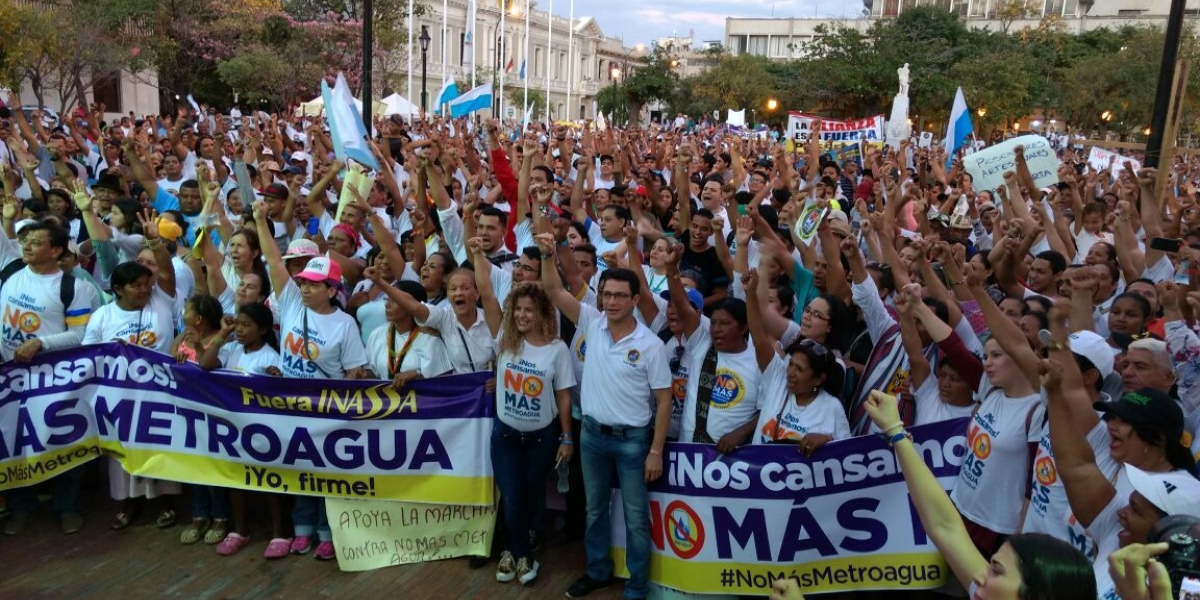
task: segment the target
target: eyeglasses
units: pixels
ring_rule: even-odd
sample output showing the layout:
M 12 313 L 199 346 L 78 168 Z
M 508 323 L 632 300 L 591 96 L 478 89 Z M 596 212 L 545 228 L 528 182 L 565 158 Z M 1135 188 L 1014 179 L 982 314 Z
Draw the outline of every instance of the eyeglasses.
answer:
M 803 314 L 810 315 L 818 319 L 825 321 L 829 321 L 831 317 L 816 311 L 810 305 L 803 308 Z
M 632 294 L 624 292 L 602 292 L 600 296 L 602 300 L 611 300 L 609 299 L 625 301 L 631 298 Z
M 673 356 L 669 360 L 669 368 L 673 374 L 678 373 L 681 366 L 682 357 L 685 352 L 685 347 L 682 345 L 677 345 L 674 349 Z

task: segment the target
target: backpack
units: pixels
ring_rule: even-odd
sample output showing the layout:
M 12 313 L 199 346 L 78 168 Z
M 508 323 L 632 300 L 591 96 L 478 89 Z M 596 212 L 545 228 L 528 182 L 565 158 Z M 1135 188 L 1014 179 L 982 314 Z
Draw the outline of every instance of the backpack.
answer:
M 60 285 L 60 300 L 62 303 L 64 313 L 68 310 L 75 298 L 75 277 L 70 273 L 63 270 Z M 0 289 L 14 275 L 25 267 L 24 262 L 20 259 L 14 259 L 6 265 L 0 271 Z

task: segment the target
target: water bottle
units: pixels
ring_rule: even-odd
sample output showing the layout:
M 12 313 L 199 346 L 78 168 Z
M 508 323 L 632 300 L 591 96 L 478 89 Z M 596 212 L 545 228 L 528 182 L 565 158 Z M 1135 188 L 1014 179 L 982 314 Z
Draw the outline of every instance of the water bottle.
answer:
M 559 461 L 556 466 L 557 480 L 557 491 L 561 494 L 566 494 L 569 490 L 569 465 L 568 461 Z

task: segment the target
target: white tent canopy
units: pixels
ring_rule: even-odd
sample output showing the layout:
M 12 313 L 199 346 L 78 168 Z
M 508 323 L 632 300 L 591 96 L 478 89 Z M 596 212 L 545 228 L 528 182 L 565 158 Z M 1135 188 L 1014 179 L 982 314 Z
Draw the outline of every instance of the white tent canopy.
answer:
M 407 99 L 401 96 L 397 92 L 383 99 L 384 108 L 382 112 L 383 115 L 389 116 L 398 114 L 402 116 L 419 116 L 420 112 L 420 108 Z

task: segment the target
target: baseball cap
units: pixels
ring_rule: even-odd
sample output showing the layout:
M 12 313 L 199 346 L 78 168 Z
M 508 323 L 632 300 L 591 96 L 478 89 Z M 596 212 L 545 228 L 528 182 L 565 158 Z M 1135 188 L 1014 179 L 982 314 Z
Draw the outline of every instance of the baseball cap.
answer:
M 635 190 L 637 195 L 643 197 L 647 197 L 648 193 L 647 189 L 643 186 L 638 186 Z
M 302 271 L 294 277 L 316 282 L 327 282 L 331 281 L 340 283 L 341 279 L 341 269 L 337 264 L 327 257 L 323 256 L 317 256 L 308 262 L 303 271 Z
M 693 288 L 685 288 L 688 302 L 699 312 L 703 312 L 704 300 L 703 295 L 697 290 Z M 664 290 L 660 293 L 660 297 L 665 300 L 670 300 L 670 290 Z
M 31 225 L 37 224 L 39 222 L 35 219 L 27 218 L 18 221 L 15 223 L 13 228 L 16 235 L 19 236 L 21 231 L 25 228 Z
M 316 257 L 321 255 L 318 245 L 313 241 L 306 239 L 297 239 L 290 242 L 287 248 L 287 252 L 283 256 L 284 260 L 303 257 Z
M 1102 413 L 1106 421 L 1110 414 L 1132 424 L 1141 424 L 1153 426 L 1164 432 L 1167 440 L 1178 440 L 1182 434 L 1184 427 L 1184 417 L 1180 404 L 1167 394 L 1151 388 L 1143 387 L 1136 391 L 1124 393 L 1118 400 L 1106 402 L 1098 402 L 1093 405 L 1096 410 Z
M 971 220 L 967 215 L 959 214 L 953 214 L 950 218 L 950 228 L 955 229 L 963 229 L 970 230 L 973 226 Z
M 305 173 L 301 169 L 293 165 L 289 165 L 282 170 L 282 173 L 288 175 L 299 175 Z
M 279 164 L 273 161 L 266 161 L 259 165 L 260 170 L 273 171 L 281 171 Z
M 996 205 L 991 202 L 983 202 L 978 205 L 977 209 L 979 214 L 983 215 L 982 214 L 987 211 L 996 210 Z
M 1132 488 L 1157 508 L 1169 516 L 1180 515 L 1200 517 L 1200 481 L 1185 471 L 1180 470 L 1163 473 L 1150 473 L 1126 463 L 1125 470 Z
M 1068 341 L 1071 351 L 1087 359 L 1099 371 L 1101 378 L 1105 378 L 1112 374 L 1114 369 L 1114 358 L 1110 347 L 1104 338 L 1091 331 L 1079 331 L 1069 335 Z
M 297 151 L 299 152 L 292 153 L 289 159 L 289 162 L 295 162 L 299 161 L 310 162 L 311 158 L 309 154 L 303 151 Z
M 93 190 L 102 189 L 106 189 L 120 193 L 124 191 L 121 185 L 119 176 L 109 173 L 104 173 L 99 177 L 97 182 L 92 186 Z
M 263 196 L 282 199 L 287 199 L 289 195 L 289 190 L 284 184 L 274 183 L 265 188 L 262 192 Z

